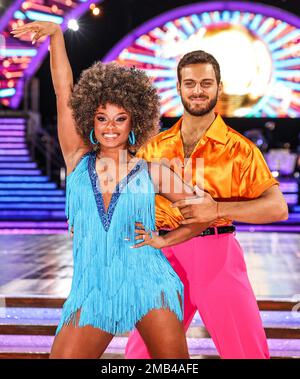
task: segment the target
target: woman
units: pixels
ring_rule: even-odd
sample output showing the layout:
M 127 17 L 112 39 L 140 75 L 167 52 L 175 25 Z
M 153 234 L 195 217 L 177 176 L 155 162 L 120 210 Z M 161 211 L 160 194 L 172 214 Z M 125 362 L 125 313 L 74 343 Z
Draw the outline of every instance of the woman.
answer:
M 27 33 L 33 33 L 33 43 L 45 36 L 50 36 L 51 73 L 57 100 L 58 122 L 58 136 L 67 169 L 67 192 L 66 211 L 70 226 L 74 231 L 73 249 L 74 269 L 71 291 L 64 305 L 61 320 L 58 326 L 50 358 L 99 358 L 115 335 L 127 332 L 136 327 L 142 336 L 153 358 L 189 358 L 182 320 L 182 304 L 183 290 L 181 282 L 160 249 L 181 242 L 199 234 L 206 227 L 196 224 L 184 225 L 162 237 L 150 232 L 155 229 L 154 197 L 156 191 L 173 202 L 186 197 L 194 197 L 192 191 L 169 168 L 133 158 L 132 151 L 140 147 L 152 135 L 156 134 L 159 117 L 159 103 L 157 93 L 146 75 L 140 70 L 125 68 L 113 63 L 107 64 L 97 63 L 83 72 L 77 85 L 73 88 L 73 77 L 65 48 L 63 35 L 59 26 L 49 22 L 33 22 L 11 32 L 18 38 Z M 132 246 L 136 238 L 139 244 Z

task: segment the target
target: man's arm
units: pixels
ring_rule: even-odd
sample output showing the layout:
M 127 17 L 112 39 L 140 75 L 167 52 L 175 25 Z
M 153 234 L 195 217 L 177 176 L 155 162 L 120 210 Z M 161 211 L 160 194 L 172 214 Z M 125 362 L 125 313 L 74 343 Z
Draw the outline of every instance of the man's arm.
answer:
M 173 207 L 178 207 L 185 219 L 181 224 L 188 224 L 196 222 L 211 222 L 219 218 L 226 218 L 237 221 L 256 224 L 257 223 L 263 224 L 286 220 L 288 217 L 288 208 L 285 200 L 277 185 L 274 185 L 265 191 L 257 199 L 229 202 L 216 202 L 208 193 L 204 192 L 199 189 L 197 191 L 199 197 L 202 193 L 202 198 L 198 199 L 184 200 L 173 203 Z
M 158 163 L 149 163 L 151 177 L 157 192 L 172 202 L 182 199 L 198 199 L 192 188 L 182 181 L 182 179 L 173 171 L 170 168 Z M 195 222 L 188 225 L 182 225 L 171 231 L 163 237 L 164 239 L 165 247 L 174 245 L 190 239 L 198 235 L 208 227 L 212 223 L 208 222 L 195 221 Z
M 237 221 L 249 223 L 270 223 L 280 221 L 287 220 L 288 216 L 288 208 L 285 200 L 277 185 L 274 185 L 268 189 L 259 197 L 253 200 L 237 202 L 223 202 L 219 203 L 219 217 L 233 219 Z

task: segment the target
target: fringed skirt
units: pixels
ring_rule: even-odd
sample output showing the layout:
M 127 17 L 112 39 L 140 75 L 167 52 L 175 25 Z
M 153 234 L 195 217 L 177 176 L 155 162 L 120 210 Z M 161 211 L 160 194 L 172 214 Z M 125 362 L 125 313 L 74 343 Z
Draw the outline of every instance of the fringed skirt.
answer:
M 65 323 L 80 327 L 89 325 L 115 335 L 131 331 L 140 320 L 152 309 L 168 309 L 175 313 L 178 319 L 182 322 L 183 287 L 182 283 L 163 254 L 158 250 L 149 251 L 143 254 L 139 249 L 131 249 L 130 265 L 122 265 L 118 258 L 112 265 L 105 267 L 99 267 L 91 262 L 89 269 L 84 272 L 75 267 L 71 291 L 63 307 L 62 317 L 56 331 L 57 335 Z M 76 312 L 80 311 L 80 317 Z

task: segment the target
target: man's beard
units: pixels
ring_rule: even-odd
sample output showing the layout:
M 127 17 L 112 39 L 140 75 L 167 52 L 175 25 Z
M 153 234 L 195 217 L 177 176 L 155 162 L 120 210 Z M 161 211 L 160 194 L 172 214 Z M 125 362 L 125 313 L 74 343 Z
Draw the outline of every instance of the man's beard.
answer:
M 215 97 L 209 101 L 209 103 L 203 108 L 192 108 L 186 100 L 181 96 L 181 100 L 185 110 L 186 111 L 191 115 L 194 116 L 203 116 L 211 112 L 215 107 L 218 100 L 218 92 L 217 92 Z

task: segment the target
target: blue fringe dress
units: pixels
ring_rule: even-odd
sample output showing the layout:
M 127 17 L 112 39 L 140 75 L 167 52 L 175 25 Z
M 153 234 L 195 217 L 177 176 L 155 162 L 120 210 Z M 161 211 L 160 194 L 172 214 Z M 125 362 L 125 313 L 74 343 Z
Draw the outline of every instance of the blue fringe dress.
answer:
M 178 319 L 182 321 L 182 311 L 178 295 L 180 295 L 183 305 L 183 284 L 161 251 L 149 246 L 144 246 L 140 248 L 129 248 L 135 244 L 135 221 L 141 221 L 147 230 L 155 230 L 155 194 L 153 184 L 149 175 L 147 162 L 139 160 L 132 170 L 117 185 L 112 195 L 109 206 L 106 212 L 96 170 L 96 153 L 90 152 L 84 156 L 71 174 L 67 176 L 66 215 L 69 221 L 69 227 L 74 227 L 73 248 L 73 256 L 74 268 L 71 291 L 63 307 L 62 316 L 56 331 L 56 336 L 64 324 L 72 323 L 78 326 L 90 325 L 115 335 L 127 332 L 133 329 L 138 321 L 152 309 L 165 308 L 169 309 L 177 315 Z M 80 309 L 80 318 L 76 322 L 76 313 Z

